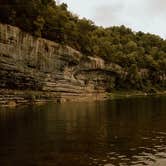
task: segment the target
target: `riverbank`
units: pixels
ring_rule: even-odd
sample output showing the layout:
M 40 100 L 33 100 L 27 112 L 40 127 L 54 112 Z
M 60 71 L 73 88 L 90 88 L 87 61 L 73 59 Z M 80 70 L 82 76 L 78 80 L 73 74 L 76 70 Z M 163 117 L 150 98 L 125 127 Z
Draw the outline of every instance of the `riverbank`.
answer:
M 166 95 L 166 91 L 157 91 L 149 93 L 141 91 L 115 91 L 111 93 L 109 93 L 109 99 L 113 100 L 116 99 L 130 98 L 148 96 L 157 96 Z
M 60 103 L 69 102 L 75 102 L 90 101 L 94 101 L 107 100 L 109 97 L 108 93 L 84 93 L 78 94 L 80 93 L 75 94 L 71 92 L 72 93 L 64 92 L 50 92 L 23 90 L 0 90 L 0 106 L 11 107 L 15 107 L 19 105 L 27 105 L 44 104 L 50 102 Z
M 126 98 L 130 98 L 152 96 L 157 96 L 166 95 L 166 91 L 158 91 L 154 93 L 148 93 L 140 91 L 114 91 L 111 93 L 103 93 L 83 94 L 79 94 L 75 95 L 68 93 L 47 92 L 35 91 L 28 91 L 4 90 L 0 90 L 0 106 L 3 107 L 15 107 L 21 105 L 39 105 L 44 104 L 50 102 L 58 103 L 71 102 L 75 102 L 94 101 L 113 100 Z
M 56 102 L 77 101 L 94 101 L 112 99 L 122 97 L 126 97 L 142 95 L 146 96 L 147 94 L 143 92 L 122 92 L 112 91 L 112 89 L 134 89 L 139 88 L 134 83 L 129 81 L 132 76 L 129 70 L 111 61 L 105 61 L 102 57 L 93 55 L 86 56 L 80 52 L 66 45 L 67 46 L 41 38 L 37 38 L 27 33 L 16 27 L 4 24 L 0 24 L 0 91 L 0 105 L 2 105 L 14 107 L 21 104 L 39 104 L 51 101 Z M 157 93 L 155 87 L 165 88 L 165 77 L 158 75 L 156 79 L 162 84 L 154 84 L 152 79 L 147 86 L 143 81 L 139 81 L 136 83 L 141 83 L 141 87 L 147 88 L 150 94 Z M 151 72 L 147 69 L 141 68 L 136 72 L 142 80 L 148 80 L 151 76 Z M 111 92 L 111 94 L 107 92 Z

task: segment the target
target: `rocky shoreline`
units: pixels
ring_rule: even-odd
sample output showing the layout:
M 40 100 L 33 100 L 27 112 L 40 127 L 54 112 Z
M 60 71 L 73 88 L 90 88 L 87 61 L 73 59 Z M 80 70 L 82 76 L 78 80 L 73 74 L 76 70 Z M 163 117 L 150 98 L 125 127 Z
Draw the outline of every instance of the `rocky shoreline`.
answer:
M 14 105 L 35 102 L 55 101 L 62 102 L 60 101 L 87 100 L 91 99 L 97 100 L 106 97 L 107 84 L 111 78 L 113 72 L 115 71 L 108 70 L 107 66 L 101 58 L 97 57 L 86 57 L 85 59 L 81 53 L 69 47 L 57 44 L 57 43 L 40 38 L 37 38 L 31 35 L 20 30 L 19 28 L 4 24 L 0 24 L 0 96 L 0 105 Z M 117 70 L 115 67 L 113 69 Z
M 50 102 L 60 103 L 67 102 L 75 101 L 79 102 L 86 101 L 91 101 L 106 100 L 109 98 L 108 94 L 104 93 L 97 93 L 91 94 L 77 95 L 68 93 L 61 93 L 61 94 L 54 92 L 46 92 L 22 91 L 2 90 L 0 92 L 0 106 L 14 107 L 18 105 L 22 105 L 37 104 L 44 104 Z
M 20 105 L 27 105 L 34 104 L 32 105 L 40 104 L 44 104 L 50 102 L 59 103 L 70 102 L 74 102 L 93 101 L 112 100 L 128 98 L 143 97 L 155 96 L 159 96 L 166 95 L 166 91 L 162 91 L 155 93 L 147 93 L 139 91 L 127 92 L 120 92 L 106 93 L 102 93 L 86 94 L 78 95 L 62 93 L 59 94 L 55 92 L 48 92 L 50 93 L 45 92 L 23 91 L 3 90 L 1 90 L 0 93 L 0 106 L 7 107 L 14 107 Z
M 123 77 L 127 74 L 119 65 L 106 62 L 101 58 L 96 56 L 92 57 L 84 56 L 79 52 L 67 46 L 61 45 L 45 39 L 35 37 L 19 29 L 19 28 L 4 24 L 0 24 L 0 95 L 0 105 L 9 105 L 14 106 L 19 104 L 36 103 L 41 103 L 49 101 L 63 102 L 64 101 L 101 100 L 109 99 L 109 91 L 111 82 L 114 76 Z

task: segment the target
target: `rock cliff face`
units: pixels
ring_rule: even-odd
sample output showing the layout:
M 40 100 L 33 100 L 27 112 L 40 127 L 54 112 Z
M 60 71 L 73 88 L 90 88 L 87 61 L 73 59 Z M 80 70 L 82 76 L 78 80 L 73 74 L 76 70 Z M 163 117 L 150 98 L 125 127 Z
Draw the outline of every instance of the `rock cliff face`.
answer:
M 73 49 L 69 47 L 60 45 L 54 42 L 39 38 L 36 38 L 27 33 L 24 32 L 17 28 L 8 25 L 0 24 L 0 93 L 0 104 L 7 104 L 22 103 L 30 101 L 34 101 L 55 100 L 59 101 L 64 100 L 73 100 L 93 98 L 94 99 L 102 98 L 106 96 L 106 91 L 109 85 L 109 81 L 114 73 L 114 71 L 109 70 L 107 66 L 103 60 L 97 57 L 90 57 L 84 58 L 80 53 Z M 117 72 L 119 68 L 113 67 Z

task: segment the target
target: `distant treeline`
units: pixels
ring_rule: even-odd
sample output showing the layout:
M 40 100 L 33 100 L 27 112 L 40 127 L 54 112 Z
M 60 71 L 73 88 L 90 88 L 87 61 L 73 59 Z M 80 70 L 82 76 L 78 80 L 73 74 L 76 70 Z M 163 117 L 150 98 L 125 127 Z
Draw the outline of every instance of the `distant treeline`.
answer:
M 81 52 L 86 56 L 99 56 L 103 58 L 107 62 L 111 62 L 117 64 L 123 68 L 128 73 L 128 77 L 125 78 L 118 82 L 119 88 L 125 88 L 148 89 L 151 87 L 166 88 L 166 41 L 158 36 L 150 34 L 146 34 L 142 32 L 134 32 L 130 29 L 123 26 L 117 27 L 117 26 L 106 28 L 101 27 L 97 26 L 90 20 L 84 19 L 86 18 L 81 19 L 76 15 L 72 14 L 67 8 L 67 4 L 56 5 L 56 2 L 53 0 L 0 0 L 0 21 L 14 26 L 17 26 L 26 31 L 38 37 L 42 37 L 62 44 L 68 45 L 76 49 Z M 139 74 L 142 68 L 148 70 L 148 77 L 146 78 L 141 77 Z M 110 83 L 111 88 L 115 83 Z

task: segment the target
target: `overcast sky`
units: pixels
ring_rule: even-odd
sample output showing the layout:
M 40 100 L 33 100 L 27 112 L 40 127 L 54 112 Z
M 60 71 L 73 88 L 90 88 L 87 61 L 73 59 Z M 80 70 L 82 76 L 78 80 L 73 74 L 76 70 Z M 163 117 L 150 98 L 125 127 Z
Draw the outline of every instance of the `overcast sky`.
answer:
M 140 31 L 148 32 L 160 35 L 161 37 L 166 38 L 166 0 L 59 0 L 59 2 L 64 2 L 68 4 L 69 10 L 78 15 L 81 17 L 85 17 L 94 21 L 97 25 L 101 25 L 106 27 L 116 25 L 125 25 L 131 28 L 136 31 Z

